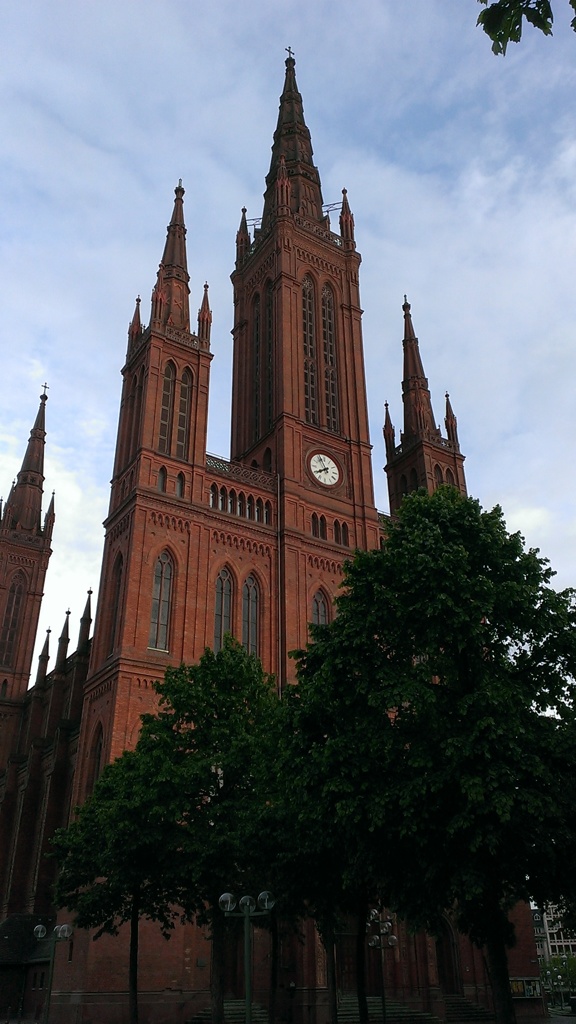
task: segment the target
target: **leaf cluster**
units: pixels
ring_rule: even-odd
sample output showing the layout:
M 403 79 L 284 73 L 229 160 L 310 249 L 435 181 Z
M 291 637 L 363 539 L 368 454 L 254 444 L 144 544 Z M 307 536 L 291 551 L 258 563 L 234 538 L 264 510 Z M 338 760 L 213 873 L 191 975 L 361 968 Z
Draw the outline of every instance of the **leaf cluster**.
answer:
M 505 55 L 509 42 L 520 42 L 523 28 L 523 19 L 547 35 L 552 35 L 553 15 L 551 0 L 494 0 L 477 0 L 487 8 L 479 14 L 477 21 L 492 41 L 492 49 L 495 54 Z M 576 11 L 576 0 L 568 0 L 571 7 Z M 571 22 L 571 26 L 576 32 L 576 15 Z

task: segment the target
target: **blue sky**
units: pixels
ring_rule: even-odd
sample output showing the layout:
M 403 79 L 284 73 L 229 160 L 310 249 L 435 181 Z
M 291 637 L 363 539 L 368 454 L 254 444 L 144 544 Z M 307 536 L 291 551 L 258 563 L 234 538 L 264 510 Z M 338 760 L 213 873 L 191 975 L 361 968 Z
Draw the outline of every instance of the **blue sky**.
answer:
M 23 0 L 0 9 L 0 341 L 3 371 L 0 381 L 0 492 L 6 496 L 21 461 L 43 382 L 48 381 L 46 497 L 55 489 L 57 521 L 40 628 L 58 632 L 70 606 L 74 639 L 88 586 L 97 590 L 127 329 L 139 293 L 145 321 L 178 178 L 184 180 L 192 310 L 200 305 L 204 280 L 210 283 L 213 352 L 209 449 L 228 455 L 232 310 L 230 276 L 241 207 L 258 218 L 283 79 L 285 46 L 295 51 L 297 76 L 327 203 L 338 201 L 345 186 L 355 216 L 357 245 L 362 254 L 361 293 L 377 507 L 388 510 L 381 425 L 386 398 L 397 430 L 401 427 L 402 301 L 407 292 L 439 423 L 448 389 L 458 420 L 469 490 L 486 507 L 502 504 L 508 523 L 551 560 L 560 587 L 576 583 L 576 489 L 572 476 L 575 429 L 576 319 L 576 35 L 569 30 L 570 5 L 557 0 L 555 32 L 551 39 L 527 27 L 523 42 L 498 59 L 476 24 L 477 0 L 310 0 L 270 3 L 265 0 L 114 0 Z

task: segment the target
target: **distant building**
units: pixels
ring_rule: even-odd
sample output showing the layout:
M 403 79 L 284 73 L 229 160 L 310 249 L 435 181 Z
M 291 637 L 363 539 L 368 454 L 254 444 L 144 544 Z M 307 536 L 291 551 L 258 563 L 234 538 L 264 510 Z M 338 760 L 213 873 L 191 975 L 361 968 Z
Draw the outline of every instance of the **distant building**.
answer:
M 551 904 L 544 911 L 536 907 L 532 910 L 536 943 L 538 956 L 547 961 L 551 957 L 576 956 L 576 934 L 565 927 L 557 907 Z

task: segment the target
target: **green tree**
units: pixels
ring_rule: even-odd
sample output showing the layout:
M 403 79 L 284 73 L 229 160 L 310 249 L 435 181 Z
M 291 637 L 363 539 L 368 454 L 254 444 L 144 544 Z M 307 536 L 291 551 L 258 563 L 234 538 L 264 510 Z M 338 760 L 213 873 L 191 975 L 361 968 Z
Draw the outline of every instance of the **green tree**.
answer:
M 130 923 L 129 963 L 129 1017 L 131 1024 L 138 1024 L 138 945 L 139 921 L 142 916 L 157 922 L 166 938 L 181 912 L 177 905 L 182 893 L 182 863 L 178 841 L 180 808 L 169 764 L 160 766 L 137 751 L 127 752 L 105 768 L 91 796 L 79 811 L 76 820 L 66 829 L 58 829 L 53 840 L 54 852 L 59 862 L 59 873 L 55 896 L 57 904 L 75 911 L 75 922 L 79 927 L 96 929 L 95 939 L 106 933 L 116 935 L 122 923 Z
M 159 713 L 145 716 L 137 750 L 146 758 L 152 757 L 165 764 L 176 782 L 180 803 L 180 852 L 187 866 L 180 898 L 187 914 L 210 926 L 213 944 L 211 981 L 212 991 L 212 1019 L 216 1024 L 223 1020 L 224 941 L 226 921 L 217 903 L 224 890 L 239 892 L 242 887 L 264 889 L 270 886 L 262 854 L 264 843 L 258 827 L 268 795 L 268 777 L 274 763 L 276 728 L 279 705 L 272 678 L 264 673 L 260 662 L 229 635 L 218 653 L 206 650 L 198 664 L 167 670 L 165 680 L 158 685 Z
M 158 922 L 167 938 L 177 917 L 210 924 L 213 941 L 212 997 L 214 1022 L 223 1021 L 223 948 L 225 920 L 217 902 L 224 889 L 251 885 L 256 868 L 263 870 L 260 839 L 257 829 L 262 801 L 266 799 L 265 766 L 273 763 L 274 719 L 280 709 L 271 678 L 264 674 L 259 661 L 229 636 L 218 653 L 207 650 L 197 665 L 167 670 L 165 680 L 157 685 L 160 706 L 156 715 L 145 715 L 137 747 L 107 767 L 70 828 L 57 832 L 54 844 L 60 867 L 56 896 L 58 903 L 75 911 L 78 926 L 98 928 L 95 939 L 105 932 L 116 934 L 121 923 L 130 921 L 130 1022 L 137 1024 L 138 921 L 143 916 Z M 265 889 L 267 880 L 261 876 L 255 882 Z
M 573 679 L 576 668 L 576 611 L 573 591 L 557 594 L 550 585 L 551 570 L 535 551 L 527 551 L 519 534 L 508 535 L 500 509 L 483 513 L 478 503 L 444 487 L 431 496 L 420 493 L 406 499 L 381 552 L 358 553 L 345 574 L 345 591 L 338 601 L 338 618 L 320 633 L 299 660 L 300 689 L 317 690 L 329 713 L 319 725 L 315 741 L 323 757 L 337 749 L 332 772 L 323 775 L 325 794 L 332 802 L 334 820 L 347 848 L 356 817 L 359 827 L 345 871 L 353 873 L 359 859 L 372 866 L 383 899 L 415 924 L 436 931 L 446 908 L 456 907 L 458 926 L 486 951 L 499 1022 L 515 1019 L 508 980 L 506 946 L 514 941 L 507 913 L 519 899 L 554 899 L 566 884 L 566 849 L 574 850 L 574 720 Z
M 477 21 L 492 41 L 493 53 L 505 55 L 509 42 L 520 42 L 524 19 L 547 35 L 552 35 L 553 15 L 551 0 L 494 0 L 477 0 L 488 8 L 480 13 Z M 576 11 L 576 0 L 568 0 L 571 7 Z M 576 31 L 576 16 L 571 21 L 572 28 Z

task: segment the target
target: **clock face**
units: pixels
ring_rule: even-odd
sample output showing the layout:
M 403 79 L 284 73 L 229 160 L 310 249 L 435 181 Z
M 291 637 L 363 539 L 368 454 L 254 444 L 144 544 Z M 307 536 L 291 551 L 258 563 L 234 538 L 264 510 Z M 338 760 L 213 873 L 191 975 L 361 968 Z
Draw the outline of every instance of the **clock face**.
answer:
M 338 483 L 340 476 L 340 471 L 338 466 L 334 460 L 328 455 L 321 453 L 316 453 L 311 457 L 309 465 L 312 473 L 317 481 L 327 486 L 332 486 Z

